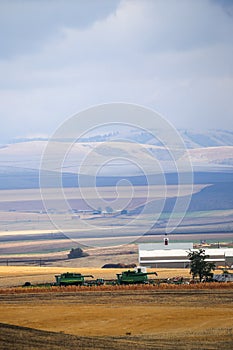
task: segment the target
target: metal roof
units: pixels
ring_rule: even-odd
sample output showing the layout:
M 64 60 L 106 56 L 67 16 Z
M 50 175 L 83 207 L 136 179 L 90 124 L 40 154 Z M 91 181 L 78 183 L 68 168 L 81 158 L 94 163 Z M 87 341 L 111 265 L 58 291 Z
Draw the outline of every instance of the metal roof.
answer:
M 139 244 L 139 249 L 142 250 L 166 250 L 177 249 L 181 249 L 186 250 L 193 249 L 193 243 L 189 242 L 169 242 L 167 246 L 163 243 L 143 243 Z
M 189 251 L 185 249 L 174 249 L 154 250 L 150 250 L 140 249 L 140 244 L 139 247 L 139 258 L 146 257 L 150 258 L 154 257 L 158 258 L 161 257 L 187 257 Z M 205 249 L 205 254 L 210 256 L 210 258 L 214 256 L 219 257 L 233 257 L 233 248 L 219 248 L 217 249 Z M 198 251 L 198 249 L 192 249 L 192 251 Z
M 175 263 L 190 263 L 190 260 L 188 259 L 183 259 L 177 260 L 173 259 L 167 260 L 161 260 L 155 259 L 157 260 L 145 260 L 141 261 L 142 264 L 147 263 L 154 263 L 152 264 L 159 263 L 172 263 L 170 262 Z M 225 262 L 225 259 L 206 259 L 206 261 L 213 262 Z

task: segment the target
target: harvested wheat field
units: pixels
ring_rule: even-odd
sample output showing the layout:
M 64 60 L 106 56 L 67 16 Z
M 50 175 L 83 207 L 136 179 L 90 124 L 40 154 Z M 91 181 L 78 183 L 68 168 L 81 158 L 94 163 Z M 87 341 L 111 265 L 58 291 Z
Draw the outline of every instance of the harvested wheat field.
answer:
M 32 283 L 51 283 L 55 282 L 55 275 L 66 272 L 79 272 L 83 274 L 92 274 L 95 278 L 116 279 L 116 274 L 127 269 L 112 269 L 90 268 L 84 268 L 62 267 L 48 267 L 40 266 L 42 267 L 26 266 L 0 266 L 0 287 L 11 287 L 23 285 L 26 281 L 30 281 Z M 189 269 L 148 269 L 148 271 L 156 271 L 158 274 L 158 278 L 170 278 L 176 276 L 182 276 L 190 279 Z
M 233 340 L 233 287 L 229 286 L 225 289 L 191 289 L 187 290 L 180 288 L 174 290 L 158 289 L 138 289 L 86 290 L 79 289 L 75 292 L 68 291 L 63 287 L 62 292 L 44 293 L 1 294 L 0 313 L 0 349 L 100 349 L 217 349 L 231 349 Z
M 54 274 L 64 272 L 67 268 L 35 267 L 12 267 L 0 267 L 0 281 L 2 288 L 0 288 L 0 349 L 120 349 L 227 349 L 231 349 L 233 340 L 233 287 L 232 283 L 218 284 L 202 284 L 199 289 L 198 285 L 171 286 L 167 285 L 155 286 L 151 285 L 139 286 L 69 287 L 65 288 L 55 287 L 49 289 L 43 288 L 28 289 L 13 286 L 21 285 L 28 280 L 36 283 L 54 280 Z M 95 277 L 114 278 L 119 269 L 84 269 L 68 269 L 73 271 L 85 273 L 92 273 Z M 159 279 L 179 275 L 185 277 L 189 276 L 189 270 L 157 269 Z

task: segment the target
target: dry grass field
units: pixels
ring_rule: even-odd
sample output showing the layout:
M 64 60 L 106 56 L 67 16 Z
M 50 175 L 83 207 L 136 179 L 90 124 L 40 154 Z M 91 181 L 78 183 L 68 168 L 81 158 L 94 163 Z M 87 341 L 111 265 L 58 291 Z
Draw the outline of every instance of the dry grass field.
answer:
M 129 349 L 141 350 L 156 349 L 231 349 L 233 340 L 233 284 L 203 284 L 201 289 L 194 285 L 177 286 L 173 285 L 149 286 L 125 286 L 81 287 L 69 287 L 65 288 L 55 287 L 48 289 L 27 289 L 13 286 L 21 285 L 28 280 L 34 283 L 54 281 L 54 275 L 66 271 L 65 267 L 49 267 L 1 266 L 0 271 L 0 349 L 46 349 L 116 349 L 120 350 Z M 93 274 L 95 277 L 114 278 L 119 269 L 75 268 L 69 268 L 69 271 Z M 188 269 L 157 269 L 159 279 L 176 276 L 190 277 Z
M 106 279 L 112 279 L 116 278 L 116 274 L 126 269 L 109 269 L 93 268 L 85 267 L 87 268 L 61 267 L 54 267 L 14 266 L 0 266 L 0 287 L 12 287 L 19 286 L 23 285 L 27 280 L 34 284 L 37 283 L 55 282 L 55 275 L 65 272 L 79 272 L 83 274 L 92 274 L 96 278 L 102 277 Z M 156 271 L 158 274 L 158 278 L 169 278 L 177 276 L 190 277 L 189 269 L 148 269 L 148 271 Z
M 69 349 L 73 348 L 80 349 L 187 349 L 231 349 L 233 338 L 233 288 L 226 289 L 206 290 L 117 290 L 106 291 L 98 290 L 73 292 L 65 291 L 56 293 L 2 294 L 0 308 L 0 344 L 6 344 L 1 349 Z

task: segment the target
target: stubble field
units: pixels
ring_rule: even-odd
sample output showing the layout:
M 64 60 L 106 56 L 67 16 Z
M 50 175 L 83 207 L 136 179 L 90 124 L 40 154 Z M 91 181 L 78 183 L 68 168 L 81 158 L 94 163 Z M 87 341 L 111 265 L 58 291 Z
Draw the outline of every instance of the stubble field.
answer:
M 92 274 L 95 278 L 114 279 L 116 278 L 116 274 L 121 272 L 126 270 L 124 269 L 105 269 L 90 267 L 58 267 L 52 267 L 18 266 L 0 266 L 0 292 L 2 287 L 3 288 L 22 286 L 26 281 L 30 281 L 32 284 L 45 283 L 55 283 L 55 275 L 66 272 L 79 272 L 83 274 Z M 189 269 L 164 269 L 148 269 L 148 271 L 156 271 L 158 274 L 158 278 L 170 278 L 176 276 L 181 276 L 185 277 L 190 278 Z
M 69 349 L 73 348 L 80 349 L 193 349 L 231 349 L 233 338 L 233 310 L 232 306 L 233 288 L 217 290 L 143 290 L 96 290 L 72 292 L 13 294 L 2 294 L 0 308 L 0 349 Z M 7 333 L 10 337 L 6 339 Z
M 1 286 L 0 291 L 0 349 L 127 349 L 231 349 L 233 340 L 233 284 L 220 285 L 215 284 L 203 285 L 201 289 L 194 286 L 155 287 L 151 286 L 106 288 L 59 288 L 40 291 L 30 290 L 26 293 L 24 289 L 5 287 L 11 285 L 19 285 L 26 280 L 34 279 L 34 283 L 42 280 L 54 279 L 54 274 L 63 272 L 66 268 L 46 267 L 10 267 L 0 267 Z M 93 274 L 97 277 L 114 278 L 119 269 L 96 269 L 85 268 L 72 270 Z M 189 271 L 184 269 L 177 270 L 171 269 L 157 269 L 159 279 L 176 275 L 189 276 Z

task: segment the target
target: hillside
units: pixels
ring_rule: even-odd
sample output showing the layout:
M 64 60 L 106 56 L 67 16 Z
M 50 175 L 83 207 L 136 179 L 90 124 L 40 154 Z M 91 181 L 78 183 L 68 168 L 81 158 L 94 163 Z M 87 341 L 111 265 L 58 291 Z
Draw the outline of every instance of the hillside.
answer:
M 170 154 L 164 147 L 150 144 L 137 144 L 130 142 L 119 142 L 93 143 L 76 143 L 69 149 L 70 145 L 65 143 L 54 143 L 54 152 L 62 146 L 68 149 L 68 153 L 63 161 L 62 170 L 65 173 L 72 173 L 93 174 L 98 170 L 100 164 L 104 164 L 99 171 L 99 176 L 115 176 L 124 174 L 124 176 L 138 176 L 142 175 L 142 169 L 147 172 L 147 175 L 155 173 L 158 168 L 158 162 L 163 172 L 172 172 L 175 168 L 175 164 L 172 158 L 173 150 Z M 34 141 L 14 144 L 10 144 L 0 149 L 0 174 L 13 176 L 15 172 L 30 172 L 39 170 L 42 155 L 47 143 L 46 141 Z M 195 170 L 203 169 L 207 171 L 229 169 L 233 168 L 233 145 L 223 146 L 203 147 L 189 149 L 186 155 L 181 155 L 184 163 L 189 158 Z M 82 162 L 87 159 L 89 163 L 83 168 L 81 166 Z M 54 162 L 53 153 L 47 161 Z

